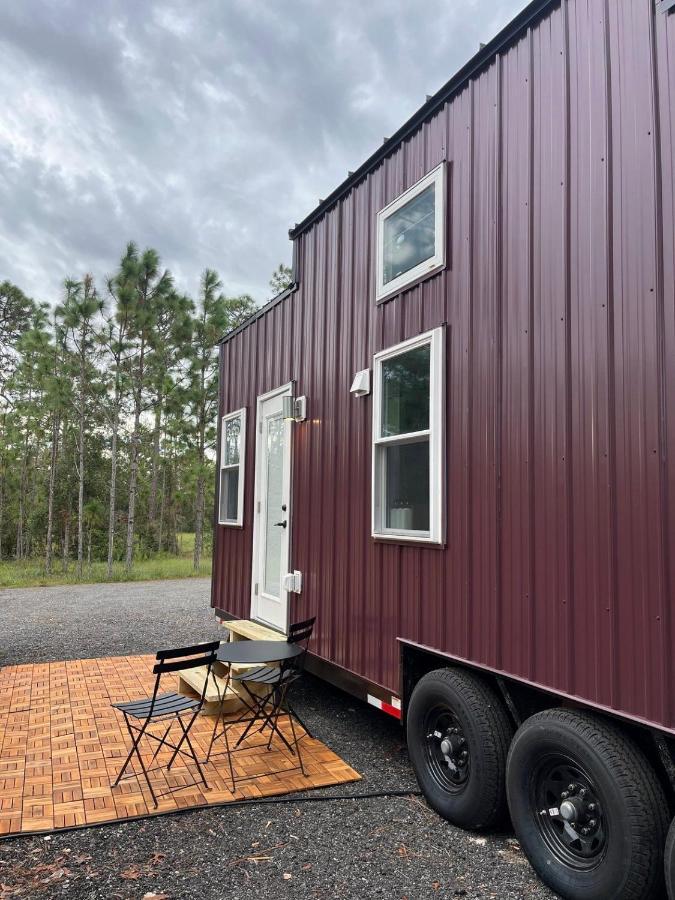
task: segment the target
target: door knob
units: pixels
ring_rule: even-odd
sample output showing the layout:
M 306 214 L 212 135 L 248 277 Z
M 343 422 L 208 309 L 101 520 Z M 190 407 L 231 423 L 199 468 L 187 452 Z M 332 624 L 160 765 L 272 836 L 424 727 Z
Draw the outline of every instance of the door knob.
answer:
M 283 521 L 275 523 L 274 524 L 275 528 L 277 526 L 285 528 L 287 527 L 287 520 L 283 520 Z

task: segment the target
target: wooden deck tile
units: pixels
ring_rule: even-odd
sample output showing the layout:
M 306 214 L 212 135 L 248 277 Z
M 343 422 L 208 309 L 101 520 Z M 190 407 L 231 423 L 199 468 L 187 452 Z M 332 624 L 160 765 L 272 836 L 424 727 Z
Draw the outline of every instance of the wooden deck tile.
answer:
M 193 762 L 180 757 L 169 772 L 161 768 L 150 775 L 155 792 L 176 791 L 159 798 L 157 810 L 143 778 L 127 778 L 116 787 L 111 786 L 127 754 L 131 742 L 122 717 L 110 704 L 151 695 L 154 680 L 152 673 L 153 656 L 128 656 L 5 667 L 0 669 L 0 837 L 21 832 L 42 832 L 225 803 L 234 800 L 269 796 L 355 781 L 361 776 L 318 740 L 305 736 L 301 743 L 307 778 L 298 771 L 296 758 L 276 739 L 269 752 L 261 734 L 250 736 L 233 755 L 234 774 L 240 779 L 233 795 L 224 741 L 220 741 L 209 764 L 202 766 L 211 790 L 204 788 Z M 201 761 L 206 755 L 214 724 L 212 717 L 200 715 L 189 734 Z M 142 746 L 146 766 L 167 765 L 172 751 L 162 750 L 151 764 L 156 743 L 148 741 Z M 288 721 L 279 721 L 282 732 L 290 741 L 291 731 Z M 232 726 L 232 747 L 245 725 Z M 177 678 L 162 685 L 166 691 L 177 688 Z M 162 735 L 167 724 L 155 723 L 154 732 Z

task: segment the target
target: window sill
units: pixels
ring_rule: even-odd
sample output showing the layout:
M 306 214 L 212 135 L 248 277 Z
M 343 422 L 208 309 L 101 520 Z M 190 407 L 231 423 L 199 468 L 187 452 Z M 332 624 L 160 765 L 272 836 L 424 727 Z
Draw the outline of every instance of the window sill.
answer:
M 390 301 L 420 284 L 444 271 L 448 268 L 447 263 L 443 262 L 424 272 L 411 279 L 410 281 L 391 290 L 385 293 L 376 295 L 375 305 L 379 305 L 386 302 Z
M 390 534 L 381 534 L 371 534 L 371 538 L 374 543 L 403 545 L 408 546 L 423 547 L 442 550 L 447 546 L 445 540 L 433 540 L 429 538 Z
M 224 527 L 237 529 L 241 530 L 245 529 L 243 523 L 233 522 L 218 522 L 218 527 Z

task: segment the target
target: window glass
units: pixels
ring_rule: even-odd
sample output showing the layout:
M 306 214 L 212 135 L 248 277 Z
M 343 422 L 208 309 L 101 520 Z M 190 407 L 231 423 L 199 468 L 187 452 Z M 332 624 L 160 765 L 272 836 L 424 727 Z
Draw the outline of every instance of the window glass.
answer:
M 388 216 L 384 221 L 383 248 L 383 284 L 387 284 L 399 276 L 435 255 L 435 184 L 433 183 L 406 204 Z
M 283 515 L 282 507 L 283 493 L 284 431 L 284 421 L 280 414 L 267 420 L 267 475 L 266 494 L 267 526 L 265 538 L 264 592 L 275 597 L 280 596 L 280 581 L 282 538 L 282 530 L 275 521 L 277 515 Z
M 223 465 L 231 465 L 238 464 L 239 460 L 239 449 L 241 425 L 241 418 L 237 416 L 226 421 L 225 426 L 225 433 L 224 456 Z
M 382 410 L 381 437 L 385 437 L 422 431 L 429 429 L 430 375 L 430 344 L 426 344 L 382 362 Z
M 239 472 L 239 468 L 221 469 L 220 488 L 219 500 L 220 498 L 219 520 L 222 522 L 230 521 L 231 522 L 236 521 L 238 517 L 238 502 Z
M 429 440 L 386 446 L 381 448 L 385 456 L 385 527 L 397 530 L 429 532 L 430 526 Z

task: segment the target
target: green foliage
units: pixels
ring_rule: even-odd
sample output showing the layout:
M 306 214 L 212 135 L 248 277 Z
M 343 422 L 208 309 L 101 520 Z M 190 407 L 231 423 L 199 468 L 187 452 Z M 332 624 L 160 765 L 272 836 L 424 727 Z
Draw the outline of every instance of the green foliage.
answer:
M 196 300 L 177 291 L 172 277 L 153 248 L 142 251 L 131 241 L 100 294 L 91 275 L 65 281 L 63 299 L 55 308 L 33 302 L 9 282 L 0 283 L 0 586 L 104 579 L 170 577 L 208 573 L 212 523 L 218 392 L 218 340 L 255 311 L 254 301 L 248 296 L 227 297 L 216 271 L 204 270 Z
M 293 275 L 291 267 L 285 265 L 281 263 L 274 272 L 269 283 L 272 291 L 272 295 L 276 296 L 292 285 L 293 281 Z

